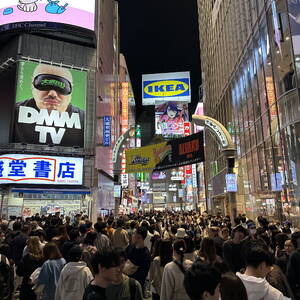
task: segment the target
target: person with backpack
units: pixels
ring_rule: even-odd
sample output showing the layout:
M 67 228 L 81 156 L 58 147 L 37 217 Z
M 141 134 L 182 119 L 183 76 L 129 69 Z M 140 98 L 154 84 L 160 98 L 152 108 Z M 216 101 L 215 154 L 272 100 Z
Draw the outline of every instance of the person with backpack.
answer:
M 142 289 L 140 284 L 136 279 L 130 278 L 124 273 L 124 269 L 127 258 L 126 257 L 125 251 L 120 248 L 114 249 L 120 258 L 120 265 L 121 273 L 118 273 L 119 277 L 106 288 L 106 295 L 107 299 L 112 300 L 143 300 L 143 294 Z
M 8 259 L 5 255 L 1 254 L 0 255 L 0 300 L 11 300 L 13 299 L 14 289 L 14 271 Z
M 69 261 L 64 267 L 61 272 L 56 290 L 55 296 L 55 300 L 82 300 L 85 289 L 94 278 L 89 268 L 86 263 L 81 260 L 83 251 L 81 247 L 75 244 L 69 251 Z
M 189 297 L 186 292 L 185 288 L 183 284 L 184 278 L 186 271 L 190 268 L 193 263 L 192 261 L 184 259 L 184 254 L 186 250 L 186 245 L 183 239 L 179 239 L 174 242 L 173 248 L 173 252 L 174 260 L 165 266 L 162 279 L 160 296 L 160 300 L 189 300 Z

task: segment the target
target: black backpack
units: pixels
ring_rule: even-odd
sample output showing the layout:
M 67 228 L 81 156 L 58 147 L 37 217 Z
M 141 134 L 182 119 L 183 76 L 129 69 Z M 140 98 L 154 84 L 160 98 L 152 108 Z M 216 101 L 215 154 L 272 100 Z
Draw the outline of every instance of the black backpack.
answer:
M 13 295 L 14 287 L 13 282 L 14 284 L 14 277 L 13 268 L 7 263 L 8 259 L 3 255 L 0 254 L 0 300 L 6 300 L 11 299 L 12 295 Z

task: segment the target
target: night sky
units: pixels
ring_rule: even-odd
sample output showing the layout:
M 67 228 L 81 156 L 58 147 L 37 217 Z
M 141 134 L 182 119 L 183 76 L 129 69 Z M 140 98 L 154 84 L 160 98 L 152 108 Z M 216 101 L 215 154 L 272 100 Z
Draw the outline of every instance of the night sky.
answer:
M 188 71 L 191 71 L 192 102 L 190 105 L 190 116 L 194 111 L 198 101 L 198 90 L 201 83 L 201 78 L 200 57 L 197 0 L 119 0 L 121 51 L 125 56 L 135 96 L 137 112 L 137 121 L 141 123 L 146 130 L 145 135 L 147 142 L 154 133 L 154 107 L 142 107 L 142 74 Z

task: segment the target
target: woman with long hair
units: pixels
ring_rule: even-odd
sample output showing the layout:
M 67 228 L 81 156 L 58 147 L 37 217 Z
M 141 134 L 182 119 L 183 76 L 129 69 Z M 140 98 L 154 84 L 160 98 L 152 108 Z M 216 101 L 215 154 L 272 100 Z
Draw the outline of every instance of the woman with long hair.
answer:
M 43 253 L 45 261 L 41 269 L 38 279 L 38 284 L 44 285 L 44 287 L 42 295 L 41 300 L 53 300 L 55 296 L 55 293 L 59 278 L 61 271 L 64 266 L 66 262 L 62 256 L 55 242 L 50 242 L 43 247 Z
M 206 263 L 215 267 L 221 274 L 225 273 L 229 271 L 228 267 L 221 257 L 218 256 L 216 252 L 216 248 L 214 240 L 210 238 L 206 237 L 201 241 L 199 255 L 198 259 L 204 263 Z
M 150 267 L 150 278 L 152 290 L 152 299 L 155 300 L 159 300 L 160 298 L 161 285 L 163 273 L 164 268 L 167 263 L 171 262 L 173 258 L 172 255 L 172 244 L 170 240 L 158 240 L 157 239 L 156 244 L 158 244 L 158 255 L 154 257 Z
M 166 265 L 165 266 L 162 279 L 161 288 L 160 300 L 190 300 L 183 285 L 184 277 L 186 270 L 191 267 L 192 261 L 184 259 L 184 255 L 186 250 L 186 245 L 183 239 L 178 239 L 174 242 L 173 249 L 173 254 L 174 260 Z
M 37 268 L 42 266 L 43 262 L 43 256 L 42 251 L 40 245 L 40 239 L 36 236 L 31 236 L 27 241 L 27 254 L 22 258 L 21 262 L 18 266 L 16 271 L 18 276 L 23 277 L 21 286 L 20 291 L 20 295 L 19 300 L 35 300 L 36 296 L 32 289 L 33 284 L 30 284 L 29 279 L 31 275 Z
M 65 225 L 59 225 L 59 226 L 57 230 L 57 234 L 52 238 L 52 242 L 55 242 L 57 245 L 60 251 L 61 252 L 62 252 L 62 248 L 64 243 L 69 240 L 70 240 L 69 236 L 67 232 L 67 229 Z

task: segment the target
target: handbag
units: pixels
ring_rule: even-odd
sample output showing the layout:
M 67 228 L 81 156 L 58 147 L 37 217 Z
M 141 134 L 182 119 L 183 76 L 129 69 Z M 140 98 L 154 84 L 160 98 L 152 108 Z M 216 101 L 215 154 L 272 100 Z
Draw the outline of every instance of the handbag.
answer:
M 37 299 L 39 299 L 42 293 L 45 286 L 45 284 L 39 284 L 38 281 L 39 276 L 41 269 L 41 267 L 38 267 L 31 275 L 29 279 L 33 285 L 32 289 L 37 296 Z
M 127 260 L 124 267 L 123 272 L 127 275 L 129 276 L 137 272 L 137 271 L 139 267 L 139 266 L 134 265 L 128 258 Z

